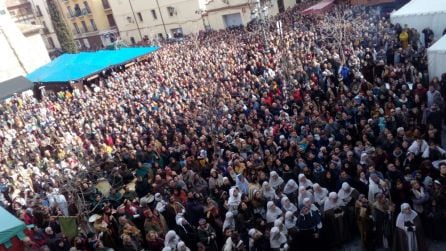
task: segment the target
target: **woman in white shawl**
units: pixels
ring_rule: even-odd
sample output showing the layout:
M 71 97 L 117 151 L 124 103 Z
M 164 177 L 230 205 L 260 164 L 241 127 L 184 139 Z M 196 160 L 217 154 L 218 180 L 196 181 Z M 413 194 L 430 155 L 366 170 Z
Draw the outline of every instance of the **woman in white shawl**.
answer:
M 272 223 L 278 218 L 282 215 L 282 211 L 278 208 L 276 206 L 273 201 L 269 201 L 267 204 L 267 208 L 266 219 L 267 223 Z
M 375 198 L 376 194 L 384 192 L 380 185 L 380 179 L 377 174 L 373 173 L 372 173 L 369 178 L 369 189 L 368 196 L 368 200 L 372 205 L 375 201 Z
M 262 185 L 262 190 L 263 196 L 267 201 L 274 200 L 276 196 L 276 195 L 275 191 L 267 181 L 264 181 Z
M 225 216 L 225 219 L 223 225 L 223 231 L 224 233 L 226 229 L 235 229 L 235 221 L 234 216 L 232 212 L 227 212 Z
M 282 197 L 281 201 L 282 209 L 284 212 L 289 211 L 293 213 L 295 213 L 297 211 L 297 207 L 292 203 L 291 203 L 290 199 L 286 196 Z
M 180 238 L 179 237 L 174 230 L 171 230 L 167 232 L 165 236 L 165 240 L 164 245 L 165 247 L 169 247 L 173 250 L 175 250 L 176 249 L 179 242 L 180 242 Z
M 408 203 L 403 203 L 401 206 L 401 211 L 398 216 L 396 222 L 397 231 L 396 236 L 396 240 L 394 244 L 393 250 L 405 250 L 410 251 L 427 250 L 425 243 L 425 241 L 420 219 L 419 218 L 417 213 L 412 209 Z
M 343 204 L 341 200 L 337 198 L 339 197 L 338 196 L 336 192 L 331 192 L 328 197 L 329 198 L 325 200 L 324 207 L 324 212 L 333 209 L 339 208 L 344 205 Z
M 237 214 L 237 210 L 241 202 L 241 197 L 242 195 L 238 187 L 233 187 L 229 190 L 228 207 L 228 211 L 232 212 L 233 214 Z
M 282 233 L 280 232 L 279 228 L 275 227 L 273 227 L 270 232 L 270 245 L 271 249 L 276 250 L 287 250 L 287 240 L 286 236 Z
M 286 229 L 288 230 L 295 227 L 296 225 L 297 218 L 294 215 L 294 213 L 288 211 L 288 212 L 285 213 L 285 219 L 284 224 Z
M 311 198 L 313 197 L 311 192 L 306 189 L 307 188 L 303 186 L 299 186 L 298 204 L 299 208 L 300 207 L 303 205 L 303 201 L 306 197 L 307 198 L 313 199 Z
M 323 206 L 328 195 L 328 191 L 326 188 L 322 187 L 317 183 L 316 183 L 314 184 L 313 185 L 313 197 L 314 203 L 316 203 L 319 207 L 323 207 Z
M 349 205 L 353 198 L 353 201 L 357 201 L 356 200 L 359 195 L 359 194 L 354 187 L 353 189 L 347 182 L 343 182 L 342 185 L 342 186 L 338 193 L 338 198 L 343 202 L 343 206 L 345 206 Z
M 269 183 L 273 189 L 277 190 L 284 182 L 284 180 L 278 175 L 276 171 L 271 171 L 270 174 Z
M 295 199 L 294 194 L 298 189 L 299 186 L 298 185 L 295 181 L 294 179 L 290 179 L 286 184 L 284 187 L 283 192 L 285 194 L 289 197 L 293 199 Z
M 274 222 L 274 227 L 278 227 L 281 233 L 283 233 L 286 237 L 288 234 L 288 230 L 286 229 L 284 224 L 283 223 L 283 218 L 281 217 L 277 219 Z
M 299 187 L 304 186 L 302 187 L 308 188 L 312 188 L 313 184 L 309 179 L 307 179 L 305 175 L 301 173 L 298 177 Z
M 190 250 L 183 241 L 180 241 L 177 245 L 177 251 L 190 251 Z

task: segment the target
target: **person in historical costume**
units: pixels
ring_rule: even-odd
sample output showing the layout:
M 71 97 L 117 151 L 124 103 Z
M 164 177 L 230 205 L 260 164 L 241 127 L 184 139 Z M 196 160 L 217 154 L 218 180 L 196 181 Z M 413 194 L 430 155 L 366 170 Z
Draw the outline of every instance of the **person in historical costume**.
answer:
M 374 224 L 371 206 L 367 199 L 365 195 L 361 194 L 356 201 L 355 204 L 356 221 L 358 228 L 362 244 L 362 249 L 369 251 L 375 250 L 374 241 L 375 241 L 374 230 Z
M 207 223 L 205 219 L 200 219 L 199 221 L 198 234 L 199 240 L 205 245 L 207 250 L 218 250 L 217 248 L 217 244 L 216 239 L 217 241 L 217 236 L 216 232 L 209 223 Z
M 397 218 L 396 223 L 396 228 L 394 244 L 392 249 L 395 251 L 399 250 L 410 251 L 422 251 L 427 250 L 426 242 L 420 218 L 418 216 L 417 212 L 411 209 L 410 205 L 407 203 L 403 203 L 401 206 L 401 211 Z
M 237 211 L 241 201 L 242 194 L 239 189 L 238 187 L 232 187 L 229 191 L 228 207 L 228 211 L 232 212 L 235 216 L 237 213 Z
M 322 187 L 317 183 L 316 183 L 314 184 L 313 185 L 313 197 L 315 205 L 319 207 L 319 209 L 323 210 L 323 206 L 328 196 L 328 191 L 326 188 Z
M 248 231 L 249 239 L 249 251 L 264 251 L 269 250 L 269 245 L 270 247 L 269 241 L 263 234 L 262 232 L 254 228 L 253 228 Z
M 338 193 L 338 197 L 342 202 L 346 213 L 345 217 L 347 226 L 350 231 L 348 232 L 352 235 L 356 233 L 357 233 L 357 226 L 355 222 L 355 203 L 359 195 L 359 193 L 356 189 L 351 187 L 347 182 L 343 182 L 341 188 Z M 351 235 L 350 238 L 352 237 Z
M 174 230 L 171 230 L 167 232 L 165 237 L 164 242 L 165 247 L 169 247 L 173 250 L 175 250 L 179 242 L 181 241 L 179 236 L 178 236 Z
M 275 189 L 271 186 L 269 182 L 265 181 L 262 185 L 262 190 L 263 196 L 267 201 L 274 200 L 276 195 Z
M 284 180 L 278 175 L 276 171 L 272 171 L 271 170 L 270 175 L 269 183 L 274 190 L 276 190 L 282 186 L 284 182 Z
M 304 187 L 307 189 L 312 188 L 313 184 L 305 175 L 305 174 L 300 173 L 298 177 L 299 187 L 303 186 Z
M 298 210 L 296 206 L 292 203 L 288 197 L 284 196 L 281 200 L 282 210 L 285 212 L 289 211 L 293 213 L 294 213 Z
M 287 243 L 287 239 L 285 235 L 280 231 L 278 227 L 273 227 L 270 232 L 270 242 L 271 250 L 276 251 L 278 251 L 287 250 L 288 246 Z
M 320 238 L 319 233 L 321 225 L 321 216 L 318 211 L 311 210 L 311 200 L 310 203 L 307 203 L 302 206 L 299 214 L 297 217 L 296 226 L 297 232 L 292 232 L 292 247 L 298 246 L 300 250 L 318 250 L 319 246 L 317 242 Z
M 348 236 L 348 230 L 345 224 L 345 213 L 343 207 L 343 203 L 338 197 L 337 192 L 331 192 L 326 200 L 325 200 L 323 216 L 324 222 L 323 221 L 324 229 L 323 227 L 324 238 L 327 244 L 330 248 L 341 247 Z
M 273 224 L 275 220 L 282 216 L 282 211 L 275 205 L 273 201 L 269 201 L 267 204 L 266 222 L 269 224 Z
M 284 194 L 291 200 L 289 201 L 295 202 L 297 199 L 297 191 L 299 187 L 295 180 L 294 179 L 290 179 L 286 184 L 283 190 L 283 194 Z
M 372 204 L 373 217 L 375 221 L 376 231 L 375 235 L 376 235 L 376 248 L 382 247 L 387 249 L 391 247 L 393 229 L 394 229 L 393 225 L 394 217 L 394 206 L 392 202 L 388 199 L 381 192 L 376 195 L 375 203 Z

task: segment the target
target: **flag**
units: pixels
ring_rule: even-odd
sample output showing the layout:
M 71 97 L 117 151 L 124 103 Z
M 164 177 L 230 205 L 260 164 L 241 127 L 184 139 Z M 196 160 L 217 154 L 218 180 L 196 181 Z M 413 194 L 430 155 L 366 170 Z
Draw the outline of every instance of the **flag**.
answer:
M 67 237 L 70 239 L 71 239 L 77 236 L 78 229 L 77 224 L 76 217 L 58 217 L 62 233 Z

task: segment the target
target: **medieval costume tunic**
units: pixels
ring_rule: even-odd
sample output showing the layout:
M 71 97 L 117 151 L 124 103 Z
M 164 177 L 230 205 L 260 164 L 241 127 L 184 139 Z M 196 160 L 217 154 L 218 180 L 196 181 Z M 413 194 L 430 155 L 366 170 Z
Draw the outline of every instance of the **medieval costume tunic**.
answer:
M 376 231 L 376 243 L 378 247 L 390 248 L 392 240 L 392 235 L 394 227 L 393 223 L 394 219 L 394 215 L 391 209 L 392 205 L 390 201 L 380 192 L 376 197 L 376 201 L 373 205 L 373 217 L 375 221 Z
M 321 218 L 320 214 L 316 211 L 311 210 L 311 206 L 304 205 L 301 209 L 299 215 L 297 216 L 296 227 L 298 231 L 292 235 L 292 247 L 298 246 L 300 250 L 318 250 L 316 243 L 319 239 L 319 227 L 321 223 Z
M 342 246 L 344 242 L 348 236 L 344 235 L 349 232 L 345 223 L 345 213 L 343 207 L 343 202 L 340 200 L 335 192 L 331 192 L 325 202 L 324 206 L 323 219 L 324 219 L 323 226 L 324 240 L 325 238 L 326 243 L 330 248 Z
M 409 251 L 422 251 L 427 250 L 426 244 L 422 227 L 422 225 L 417 213 L 411 209 L 409 204 L 403 203 L 401 206 L 401 213 L 397 216 L 395 238 L 393 248 L 394 251 L 400 250 Z
M 359 192 L 354 188 L 350 187 L 350 185 L 346 182 L 344 182 L 341 188 L 338 193 L 338 199 L 342 201 L 344 208 L 346 214 L 345 215 L 346 222 L 345 223 L 349 231 L 350 237 L 349 235 L 348 241 L 354 233 L 357 233 L 357 226 L 355 220 L 355 203 L 359 195 Z
M 374 225 L 372 211 L 371 206 L 368 201 L 365 195 L 361 194 L 355 204 L 356 221 L 362 243 L 362 249 L 369 251 L 375 250 L 374 242 L 375 238 L 374 233 Z

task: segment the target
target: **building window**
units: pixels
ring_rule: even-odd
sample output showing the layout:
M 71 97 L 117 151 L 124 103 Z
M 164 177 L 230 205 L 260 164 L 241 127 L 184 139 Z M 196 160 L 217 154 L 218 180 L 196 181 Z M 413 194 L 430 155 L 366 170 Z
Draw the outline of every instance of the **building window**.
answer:
M 152 9 L 151 11 L 153 19 L 156 20 L 157 18 L 156 10 Z
M 48 43 L 50 48 L 55 48 L 55 45 L 53 39 L 50 37 L 48 37 Z
M 134 45 L 136 44 L 135 39 L 134 37 L 130 37 L 131 44 Z
M 109 9 L 110 8 L 110 4 L 109 4 L 108 0 L 102 0 L 102 4 L 104 8 L 105 9 Z
M 85 9 L 87 12 L 87 13 L 91 13 L 91 11 L 87 1 L 84 1 L 84 5 Z
M 82 26 L 83 28 L 83 32 L 89 32 L 88 28 L 85 22 L 86 21 L 81 21 Z
M 67 6 L 67 9 L 69 17 L 74 17 L 74 13 L 71 7 L 72 6 Z
M 78 25 L 76 24 L 78 23 L 73 23 L 73 25 L 75 28 L 76 33 L 79 34 L 80 34 L 80 30 Z
M 49 32 L 47 25 L 45 21 L 42 21 L 42 25 L 44 26 L 43 30 L 44 34 L 48 34 Z
M 169 6 L 168 8 L 167 6 L 167 10 L 168 12 L 170 17 L 174 16 L 175 14 L 176 16 L 176 12 L 174 7 Z
M 77 4 L 75 4 L 74 8 L 75 16 L 81 16 L 82 14 L 82 12 L 79 5 Z
M 113 15 L 114 14 L 108 14 L 107 17 L 109 24 L 110 27 L 115 27 L 116 25 Z
M 141 12 L 138 12 L 137 14 L 139 21 L 143 22 L 143 18 Z
M 39 5 L 36 5 L 36 15 L 39 17 L 43 16 Z
M 94 20 L 92 19 L 90 19 L 90 23 L 93 30 L 96 31 L 97 31 L 97 27 Z

